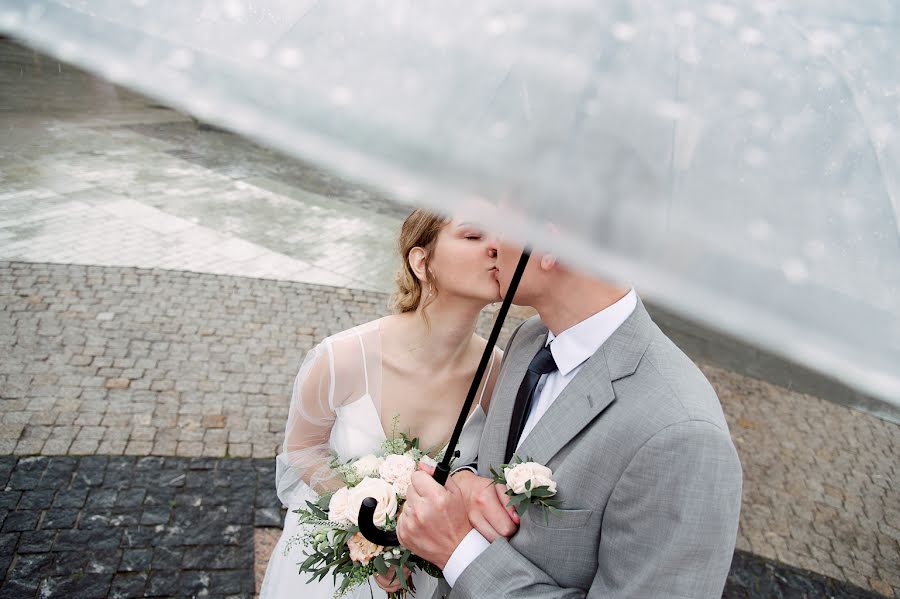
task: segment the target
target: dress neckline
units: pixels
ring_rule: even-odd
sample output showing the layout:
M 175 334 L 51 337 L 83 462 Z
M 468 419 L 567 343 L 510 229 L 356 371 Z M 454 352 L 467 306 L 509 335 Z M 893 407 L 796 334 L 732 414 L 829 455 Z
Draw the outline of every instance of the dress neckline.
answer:
M 366 392 L 357 399 L 347 404 L 338 407 L 338 409 L 344 409 L 361 401 L 366 400 L 374 415 L 374 420 L 377 421 L 378 430 L 383 441 L 389 439 L 385 430 L 378 410 L 370 393 Z M 465 420 L 464 427 L 468 425 L 478 410 L 484 411 L 480 400 L 475 408 L 470 413 Z M 445 450 L 449 443 L 449 441 L 441 447 L 441 451 Z

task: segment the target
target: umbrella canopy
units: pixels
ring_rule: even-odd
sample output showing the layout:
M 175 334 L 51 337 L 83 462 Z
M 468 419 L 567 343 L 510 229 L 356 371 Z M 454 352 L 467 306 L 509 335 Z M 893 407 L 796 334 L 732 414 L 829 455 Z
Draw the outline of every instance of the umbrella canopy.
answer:
M 0 30 L 185 110 L 384 189 L 395 197 L 469 218 L 603 276 L 632 283 L 668 307 L 823 372 L 900 407 L 900 137 L 900 7 L 890 0 L 810 2 L 732 1 L 492 2 L 382 2 L 105 0 L 0 0 Z

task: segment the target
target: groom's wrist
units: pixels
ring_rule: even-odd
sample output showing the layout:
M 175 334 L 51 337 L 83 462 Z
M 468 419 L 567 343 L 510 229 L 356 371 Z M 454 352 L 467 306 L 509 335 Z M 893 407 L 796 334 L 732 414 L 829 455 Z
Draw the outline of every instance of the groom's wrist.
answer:
M 477 559 L 491 544 L 475 529 L 472 529 L 457 546 L 442 569 L 445 579 L 452 588 L 456 581 L 469 565 Z
M 474 464 L 470 464 L 453 469 L 450 474 L 451 477 L 459 473 L 464 472 L 470 472 L 476 475 L 478 475 L 477 468 Z

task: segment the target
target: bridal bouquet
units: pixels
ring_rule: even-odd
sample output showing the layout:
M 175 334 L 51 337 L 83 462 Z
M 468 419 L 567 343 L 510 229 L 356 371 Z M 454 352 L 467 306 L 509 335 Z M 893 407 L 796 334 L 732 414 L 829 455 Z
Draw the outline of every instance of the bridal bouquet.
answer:
M 438 568 L 402 547 L 387 548 L 376 545 L 363 537 L 358 528 L 358 515 L 361 504 L 366 497 L 373 497 L 379 502 L 374 517 L 375 525 L 385 530 L 395 530 L 398 518 L 403 509 L 411 476 L 418 468 L 420 462 L 435 466 L 437 462 L 420 449 L 418 439 L 394 433 L 382 445 L 379 451 L 345 463 L 333 458 L 331 467 L 345 485 L 333 493 L 321 495 L 316 502 L 307 502 L 307 507 L 295 510 L 308 531 L 290 541 L 303 543 L 307 547 L 306 558 L 300 565 L 300 573 L 311 573 L 309 581 L 320 580 L 329 574 L 334 577 L 336 589 L 335 597 L 340 597 L 356 587 L 366 582 L 376 573 L 384 575 L 392 565 L 402 586 L 400 591 L 388 594 L 391 599 L 403 599 L 416 589 L 406 574 L 419 569 L 436 578 L 443 577 Z

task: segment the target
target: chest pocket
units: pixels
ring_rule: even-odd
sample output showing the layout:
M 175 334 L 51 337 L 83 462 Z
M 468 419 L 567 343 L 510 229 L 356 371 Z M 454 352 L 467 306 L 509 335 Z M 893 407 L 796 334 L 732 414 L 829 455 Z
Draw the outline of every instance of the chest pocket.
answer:
M 523 517 L 519 530 L 510 542 L 515 549 L 554 579 L 560 586 L 588 590 L 596 573 L 599 542 L 599 515 L 592 510 L 561 510 L 557 513 L 545 515 L 542 509 L 532 506 Z

